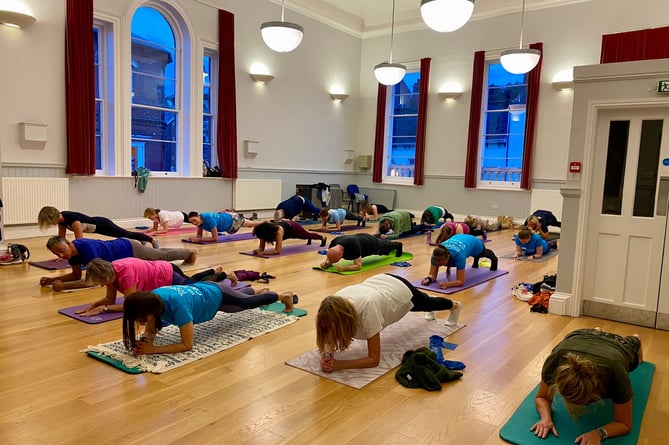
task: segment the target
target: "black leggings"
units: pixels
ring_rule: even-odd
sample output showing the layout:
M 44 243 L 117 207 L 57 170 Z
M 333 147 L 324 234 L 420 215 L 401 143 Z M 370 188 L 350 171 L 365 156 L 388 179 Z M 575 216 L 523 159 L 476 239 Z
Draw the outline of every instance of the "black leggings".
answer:
M 412 292 L 412 296 L 411 300 L 413 304 L 412 312 L 428 312 L 435 311 L 450 310 L 453 308 L 454 304 L 452 300 L 442 297 L 432 297 L 413 286 L 409 281 L 402 277 L 391 274 L 387 274 L 401 281 Z
M 125 238 L 132 239 L 143 242 L 152 242 L 153 238 L 143 233 L 129 231 L 122 228 L 114 223 L 109 219 L 105 217 L 91 217 L 95 224 L 95 233 L 117 238 Z
M 227 276 L 224 271 L 218 274 L 211 268 L 197 273 L 190 277 L 185 274 L 176 264 L 172 264 L 173 274 L 172 285 L 184 285 L 191 284 L 195 282 L 206 281 L 223 281 Z

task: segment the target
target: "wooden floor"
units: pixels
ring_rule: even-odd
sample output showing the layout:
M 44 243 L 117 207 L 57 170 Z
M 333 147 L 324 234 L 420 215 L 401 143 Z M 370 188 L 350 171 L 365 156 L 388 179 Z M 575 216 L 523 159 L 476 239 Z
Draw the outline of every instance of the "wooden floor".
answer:
M 511 298 L 510 288 L 519 281 L 534 282 L 557 269 L 557 257 L 540 264 L 500 259 L 500 268 L 510 270 L 509 274 L 453 295 L 464 303 L 460 320 L 468 324 L 448 339 L 460 346 L 446 357 L 467 364 L 464 377 L 435 393 L 403 388 L 390 372 L 363 389 L 356 390 L 284 365 L 285 361 L 315 347 L 314 317 L 321 299 L 336 290 L 374 274 L 389 271 L 414 279 L 427 275 L 430 249 L 422 236 L 404 240 L 405 250 L 415 255 L 411 268 L 387 267 L 346 277 L 312 270 L 323 257 L 313 253 L 270 259 L 252 258 L 237 253 L 255 247 L 254 240 L 203 246 L 186 244 L 199 250 L 198 266 L 222 264 L 228 269 L 251 269 L 276 275 L 270 286 L 277 291 L 293 290 L 309 314 L 298 322 L 205 359 L 159 375 L 129 375 L 86 356 L 79 351 L 89 345 L 116 340 L 122 336 L 120 320 L 90 326 L 56 313 L 59 309 L 89 302 L 101 296 L 102 290 L 89 290 L 72 293 L 55 293 L 38 285 L 39 277 L 60 274 L 26 265 L 0 267 L 0 444 L 93 443 L 196 444 L 275 444 L 280 443 L 377 444 L 398 443 L 491 444 L 504 443 L 497 437 L 500 428 L 539 379 L 541 364 L 553 345 L 573 329 L 597 326 L 626 335 L 638 333 L 642 336 L 646 360 L 656 363 L 657 369 L 641 432 L 640 444 L 668 444 L 669 406 L 667 377 L 669 370 L 669 333 L 594 318 L 570 318 L 529 312 L 529 305 Z M 512 252 L 511 231 L 491 233 L 489 246 L 499 255 Z M 33 261 L 53 258 L 44 246 L 46 237 L 15 241 L 29 245 Z M 182 246 L 178 235 L 160 238 L 162 248 Z

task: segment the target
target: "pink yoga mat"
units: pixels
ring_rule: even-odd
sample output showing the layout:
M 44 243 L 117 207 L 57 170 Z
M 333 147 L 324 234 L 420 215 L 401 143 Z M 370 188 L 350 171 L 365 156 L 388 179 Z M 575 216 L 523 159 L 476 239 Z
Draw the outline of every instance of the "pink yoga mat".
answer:
M 253 251 L 245 251 L 239 252 L 240 254 L 259 257 L 268 259 L 277 257 L 297 254 L 307 252 L 315 252 L 322 248 L 320 246 L 320 241 L 316 240 L 312 240 L 312 245 L 302 244 L 294 244 L 286 246 L 287 245 L 282 246 L 281 253 L 278 255 L 254 255 Z
M 229 235 L 227 234 L 219 235 L 217 241 L 208 240 L 206 241 L 192 241 L 189 239 L 182 239 L 182 242 L 198 244 L 207 244 L 222 243 L 234 241 L 254 239 L 255 235 L 251 232 L 244 232 L 242 233 L 237 233 Z
M 457 287 L 450 287 L 442 290 L 437 283 L 441 281 L 447 281 L 445 272 L 440 273 L 435 281 L 429 285 L 420 284 L 423 278 L 412 281 L 413 285 L 418 288 L 427 290 L 432 292 L 436 292 L 446 294 L 451 294 L 474 286 L 484 282 L 509 273 L 507 270 L 490 271 L 490 269 L 482 267 L 476 268 L 467 267 L 465 275 L 465 282 L 463 286 Z M 456 271 L 453 269 L 451 272 L 451 277 L 455 278 Z
M 181 227 L 176 229 L 169 229 L 168 232 L 164 233 L 147 233 L 147 235 L 152 236 L 163 236 L 177 234 L 190 233 L 194 233 L 197 231 L 197 227 L 193 226 L 189 226 L 185 227 Z

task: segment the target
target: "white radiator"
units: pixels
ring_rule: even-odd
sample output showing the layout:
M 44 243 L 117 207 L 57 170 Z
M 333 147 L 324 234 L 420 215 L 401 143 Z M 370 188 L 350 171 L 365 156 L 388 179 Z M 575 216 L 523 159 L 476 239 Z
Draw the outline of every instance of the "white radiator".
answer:
M 39 211 L 44 206 L 53 206 L 60 210 L 69 210 L 68 178 L 16 177 L 2 177 L 2 195 L 4 223 L 8 225 L 15 224 L 36 224 Z
M 233 208 L 237 211 L 275 209 L 277 205 L 281 202 L 282 186 L 282 179 L 236 179 L 234 183 L 233 200 Z

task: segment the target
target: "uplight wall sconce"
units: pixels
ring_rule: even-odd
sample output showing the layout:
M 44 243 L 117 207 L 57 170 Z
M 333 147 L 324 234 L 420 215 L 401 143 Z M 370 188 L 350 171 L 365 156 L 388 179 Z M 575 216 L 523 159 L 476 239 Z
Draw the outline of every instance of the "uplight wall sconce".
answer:
M 552 87 L 558 90 L 564 91 L 565 90 L 573 90 L 574 88 L 574 81 L 572 80 L 564 80 L 562 81 L 554 81 L 551 83 Z
M 250 76 L 255 82 L 265 84 L 269 83 L 270 81 L 274 79 L 274 76 L 270 74 L 258 74 L 250 73 Z
M 458 98 L 462 95 L 462 92 L 458 91 L 446 91 L 442 92 L 439 92 L 438 95 L 440 99 L 445 100 L 454 100 Z
M 349 97 L 349 95 L 344 93 L 330 93 L 330 96 L 333 101 L 343 102 L 345 100 Z
M 0 10 L 0 24 L 10 27 L 15 28 L 24 28 L 33 24 L 36 22 L 36 18 L 27 12 L 16 11 L 6 10 Z

